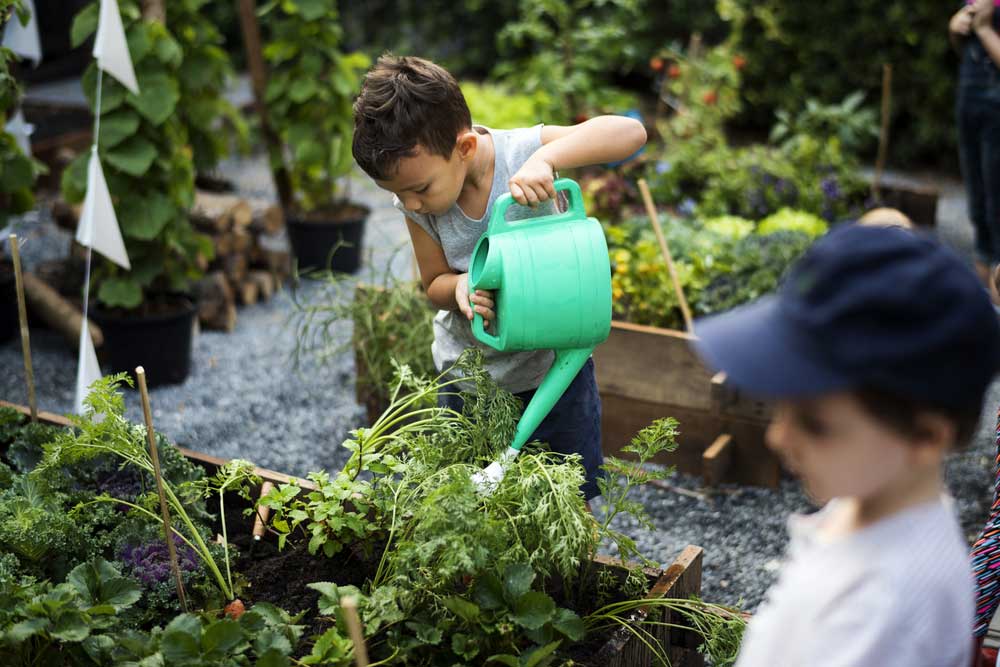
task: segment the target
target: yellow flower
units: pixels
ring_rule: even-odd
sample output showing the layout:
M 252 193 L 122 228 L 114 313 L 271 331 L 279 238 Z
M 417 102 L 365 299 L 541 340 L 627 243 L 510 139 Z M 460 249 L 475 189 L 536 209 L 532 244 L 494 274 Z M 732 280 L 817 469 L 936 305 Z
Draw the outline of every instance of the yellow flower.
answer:
M 631 253 L 627 250 L 622 249 L 617 251 L 614 256 L 614 261 L 620 265 L 628 263 L 631 258 Z

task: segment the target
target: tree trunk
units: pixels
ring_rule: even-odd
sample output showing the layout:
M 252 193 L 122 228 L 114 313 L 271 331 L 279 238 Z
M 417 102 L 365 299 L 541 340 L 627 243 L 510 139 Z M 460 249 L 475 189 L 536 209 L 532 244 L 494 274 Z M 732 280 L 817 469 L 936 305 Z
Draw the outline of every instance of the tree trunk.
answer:
M 164 0 L 142 0 L 142 15 L 145 20 L 159 22 L 165 25 L 166 21 L 166 17 Z

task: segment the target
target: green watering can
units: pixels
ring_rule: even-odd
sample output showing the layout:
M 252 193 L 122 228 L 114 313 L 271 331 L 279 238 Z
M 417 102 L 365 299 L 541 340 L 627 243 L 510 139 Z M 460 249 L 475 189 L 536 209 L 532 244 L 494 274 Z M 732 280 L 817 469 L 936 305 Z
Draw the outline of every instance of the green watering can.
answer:
M 580 187 L 574 180 L 564 178 L 554 181 L 555 190 L 568 193 L 569 207 L 566 212 L 513 221 L 506 220 L 506 213 L 515 200 L 508 193 L 495 202 L 486 233 L 478 241 L 472 254 L 469 272 L 470 292 L 479 289 L 494 291 L 496 319 L 490 333 L 485 330 L 482 316 L 476 313 L 472 325 L 475 338 L 500 351 L 554 349 L 556 359 L 520 418 L 512 444 L 500 458 L 475 476 L 473 480 L 481 490 L 492 490 L 502 479 L 505 467 L 516 455 L 563 394 L 590 356 L 595 346 L 606 340 L 610 333 L 612 309 L 611 276 L 607 244 L 601 224 L 595 219 L 586 216 Z

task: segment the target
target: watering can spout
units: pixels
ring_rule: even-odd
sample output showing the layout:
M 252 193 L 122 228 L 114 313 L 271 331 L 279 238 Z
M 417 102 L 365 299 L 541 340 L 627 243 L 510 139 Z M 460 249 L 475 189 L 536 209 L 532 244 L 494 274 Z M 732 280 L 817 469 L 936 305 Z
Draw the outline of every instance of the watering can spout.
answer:
M 593 352 L 593 346 L 584 348 L 555 350 L 555 360 L 525 409 L 517 427 L 511 448 L 520 450 L 562 396 Z

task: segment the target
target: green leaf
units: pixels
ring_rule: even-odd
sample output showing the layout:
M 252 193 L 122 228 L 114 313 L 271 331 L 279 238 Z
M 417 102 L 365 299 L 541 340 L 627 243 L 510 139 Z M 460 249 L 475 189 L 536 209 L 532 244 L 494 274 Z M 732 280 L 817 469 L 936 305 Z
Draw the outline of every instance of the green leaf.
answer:
M 120 205 L 118 218 L 121 225 L 122 232 L 125 236 L 145 240 L 151 240 L 157 237 L 169 222 L 182 214 L 167 196 L 158 192 L 154 192 L 145 197 L 140 196 L 124 198 Z M 148 283 L 136 276 L 142 283 Z
M 210 625 L 205 631 L 201 642 L 204 652 L 216 652 L 227 653 L 243 641 L 243 634 L 239 623 L 229 619 L 223 619 Z
M 129 104 L 154 125 L 159 126 L 173 114 L 180 98 L 179 88 L 176 81 L 162 72 L 145 75 L 138 75 L 138 81 L 141 91 L 139 97 L 129 92 L 127 97 Z
M 444 606 L 451 611 L 457 616 L 468 622 L 472 622 L 479 618 L 480 612 L 480 608 L 473 603 L 456 596 L 452 596 L 444 599 Z
M 127 276 L 117 276 L 103 280 L 96 294 L 100 302 L 110 307 L 121 307 L 127 309 L 137 308 L 142 302 L 142 289 L 135 280 Z
M 67 642 L 81 642 L 89 636 L 91 627 L 84 615 L 75 611 L 71 611 L 61 615 L 56 622 L 50 631 L 53 638 Z
M 34 181 L 34 173 L 31 162 L 27 157 L 22 154 L 17 154 L 12 158 L 0 164 L 2 171 L 0 171 L 0 192 L 9 193 L 22 189 L 31 187 Z
M 31 637 L 43 631 L 49 624 L 49 620 L 44 618 L 34 618 L 19 622 L 12 626 L 5 634 L 7 639 L 15 643 L 21 643 L 27 640 Z
M 161 649 L 164 657 L 168 663 L 176 663 L 181 664 L 197 660 L 201 654 L 199 638 L 201 634 L 201 623 L 197 617 L 189 613 L 185 613 L 174 618 L 167 626 L 164 631 L 161 643 Z
M 320 600 L 318 602 L 320 614 L 329 616 L 333 614 L 339 609 L 340 603 L 340 594 L 337 584 L 330 582 L 316 582 L 307 584 L 307 587 L 317 591 L 321 594 Z
M 331 12 L 331 8 L 335 5 L 328 0 L 299 0 L 298 5 L 302 18 L 306 21 L 315 21 L 328 16 Z
M 498 578 L 493 573 L 487 573 L 476 581 L 472 593 L 473 600 L 483 609 L 491 610 L 502 609 L 505 605 L 503 591 L 503 587 Z
M 535 573 L 531 567 L 522 563 L 516 563 L 508 565 L 504 572 L 504 591 L 508 599 L 514 600 L 528 592 L 535 577 Z
M 73 569 L 67 577 L 67 582 L 72 585 L 86 605 L 93 607 L 101 605 L 110 605 L 119 611 L 135 603 L 141 597 L 141 591 L 132 581 L 121 576 L 118 570 L 102 558 L 97 559 L 80 565 Z
M 127 89 L 111 76 L 104 75 L 102 79 L 102 89 L 101 106 L 102 116 L 120 107 L 126 98 Z M 85 71 L 82 80 L 82 88 L 92 111 L 96 110 L 95 99 L 98 74 L 97 64 L 91 63 Z
M 100 123 L 100 138 L 99 142 L 102 149 L 111 149 L 136 133 L 140 123 L 140 118 L 134 111 L 123 108 L 102 116 Z
M 581 641 L 584 637 L 585 633 L 585 627 L 582 620 L 577 614 L 568 609 L 561 608 L 556 611 L 555 616 L 552 621 L 552 627 L 573 642 Z
M 84 199 L 87 185 L 87 169 L 90 152 L 84 152 L 77 156 L 63 172 L 61 179 L 61 189 L 62 195 L 69 203 L 79 203 Z
M 520 667 L 520 662 L 517 657 L 507 654 L 500 654 L 491 656 L 487 659 L 487 663 L 492 662 L 498 662 L 511 667 Z
M 296 103 L 303 103 L 315 95 L 317 88 L 315 80 L 306 78 L 302 78 L 293 82 L 289 90 L 289 97 Z
M 168 36 L 164 36 L 156 41 L 155 48 L 155 53 L 158 59 L 165 64 L 176 66 L 180 64 L 183 58 L 183 52 L 179 44 L 173 37 Z
M 556 608 L 554 601 L 545 593 L 534 591 L 529 591 L 516 600 L 514 605 L 512 617 L 518 624 L 530 630 L 538 629 L 552 618 Z
M 95 1 L 76 14 L 72 23 L 70 35 L 71 39 L 71 47 L 75 49 L 79 46 L 96 31 L 98 25 L 99 11 L 99 3 Z
M 259 654 L 255 667 L 288 667 L 290 663 L 288 656 L 273 648 Z
M 561 639 L 544 646 L 536 649 L 523 658 L 523 667 L 537 667 L 544 660 L 554 653 L 561 643 Z
M 152 143 L 140 136 L 134 136 L 106 153 L 104 159 L 107 163 L 132 176 L 142 176 L 147 172 L 157 156 L 157 149 Z
M 308 544 L 308 551 L 311 555 L 315 555 L 320 547 L 324 544 L 327 538 L 326 533 L 321 533 L 313 536 L 310 540 Z

